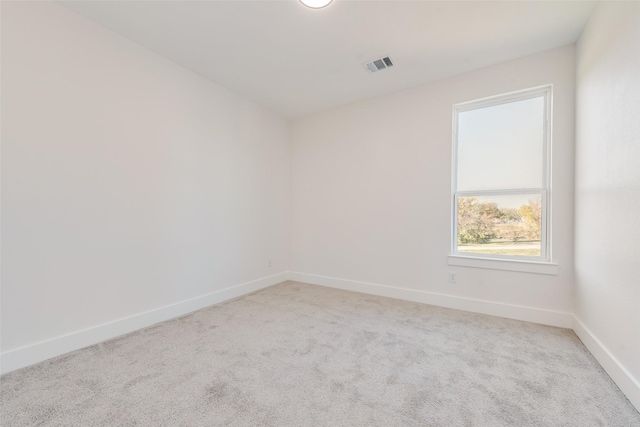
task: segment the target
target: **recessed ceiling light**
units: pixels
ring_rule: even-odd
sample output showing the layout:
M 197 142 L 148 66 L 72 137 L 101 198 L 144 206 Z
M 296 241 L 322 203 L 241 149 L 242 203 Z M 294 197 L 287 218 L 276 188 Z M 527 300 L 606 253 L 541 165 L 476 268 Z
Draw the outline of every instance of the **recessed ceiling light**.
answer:
M 325 7 L 330 4 L 333 0 L 300 0 L 301 3 L 306 6 L 310 8 L 317 9 Z

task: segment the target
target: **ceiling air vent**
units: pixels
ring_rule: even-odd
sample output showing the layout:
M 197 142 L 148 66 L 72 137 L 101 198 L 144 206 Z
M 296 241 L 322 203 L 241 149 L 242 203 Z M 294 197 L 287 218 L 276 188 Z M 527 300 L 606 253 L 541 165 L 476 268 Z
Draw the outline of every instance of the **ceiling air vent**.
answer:
M 374 73 L 378 71 L 384 70 L 384 69 L 393 67 L 394 65 L 390 57 L 387 56 L 382 58 L 371 61 L 363 64 L 364 68 L 371 73 Z

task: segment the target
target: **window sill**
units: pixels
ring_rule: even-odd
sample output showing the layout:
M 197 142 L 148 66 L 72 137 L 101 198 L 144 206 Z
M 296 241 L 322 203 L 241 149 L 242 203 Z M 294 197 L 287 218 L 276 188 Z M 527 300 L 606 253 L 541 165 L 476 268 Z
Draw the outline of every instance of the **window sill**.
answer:
M 448 265 L 489 269 L 512 271 L 551 275 L 558 275 L 559 265 L 547 262 L 513 260 L 497 259 L 474 257 L 458 255 L 448 255 Z

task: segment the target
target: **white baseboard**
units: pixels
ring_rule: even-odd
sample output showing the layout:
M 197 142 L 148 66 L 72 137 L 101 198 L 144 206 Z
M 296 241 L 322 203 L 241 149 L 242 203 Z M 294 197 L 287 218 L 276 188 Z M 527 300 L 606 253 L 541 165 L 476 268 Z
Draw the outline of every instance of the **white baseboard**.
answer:
M 635 407 L 640 412 L 640 383 L 616 358 L 588 328 L 574 315 L 573 320 L 574 320 L 573 329 L 585 346 L 592 354 L 603 368 Z
M 405 300 L 478 313 L 525 321 L 542 324 L 566 328 L 571 328 L 573 324 L 573 317 L 571 313 L 567 313 L 482 300 L 461 297 L 416 290 L 328 277 L 295 272 L 289 272 L 289 279 L 301 282 L 346 290 Z
M 580 339 L 635 407 L 640 411 L 640 383 L 613 355 L 583 323 L 573 314 L 528 307 L 389 286 L 294 272 L 285 272 L 227 288 L 187 300 L 144 312 L 2 353 L 0 357 L 0 374 L 18 369 L 128 333 L 219 303 L 289 280 L 427 304 L 565 328 L 572 328 Z
M 12 350 L 0 354 L 0 372 L 5 373 L 18 369 L 76 350 L 164 321 L 222 302 L 259 290 L 284 281 L 288 280 L 288 272 L 278 274 L 227 288 L 197 297 L 130 316 L 64 335 Z
M 289 272 L 289 280 L 398 299 L 508 318 L 542 324 L 573 329 L 579 338 L 634 406 L 640 411 L 640 383 L 613 355 L 583 323 L 571 313 L 559 312 L 529 307 L 507 304 L 415 290 L 316 275 L 294 272 Z

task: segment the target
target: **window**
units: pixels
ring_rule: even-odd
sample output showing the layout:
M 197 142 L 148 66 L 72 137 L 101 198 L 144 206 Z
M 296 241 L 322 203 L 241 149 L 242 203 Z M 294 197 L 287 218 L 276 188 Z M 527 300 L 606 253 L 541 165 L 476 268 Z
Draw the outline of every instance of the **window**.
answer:
M 452 255 L 462 257 L 545 262 L 550 262 L 549 231 L 550 133 L 551 87 L 543 87 L 461 104 L 454 105 L 452 188 L 453 215 Z

